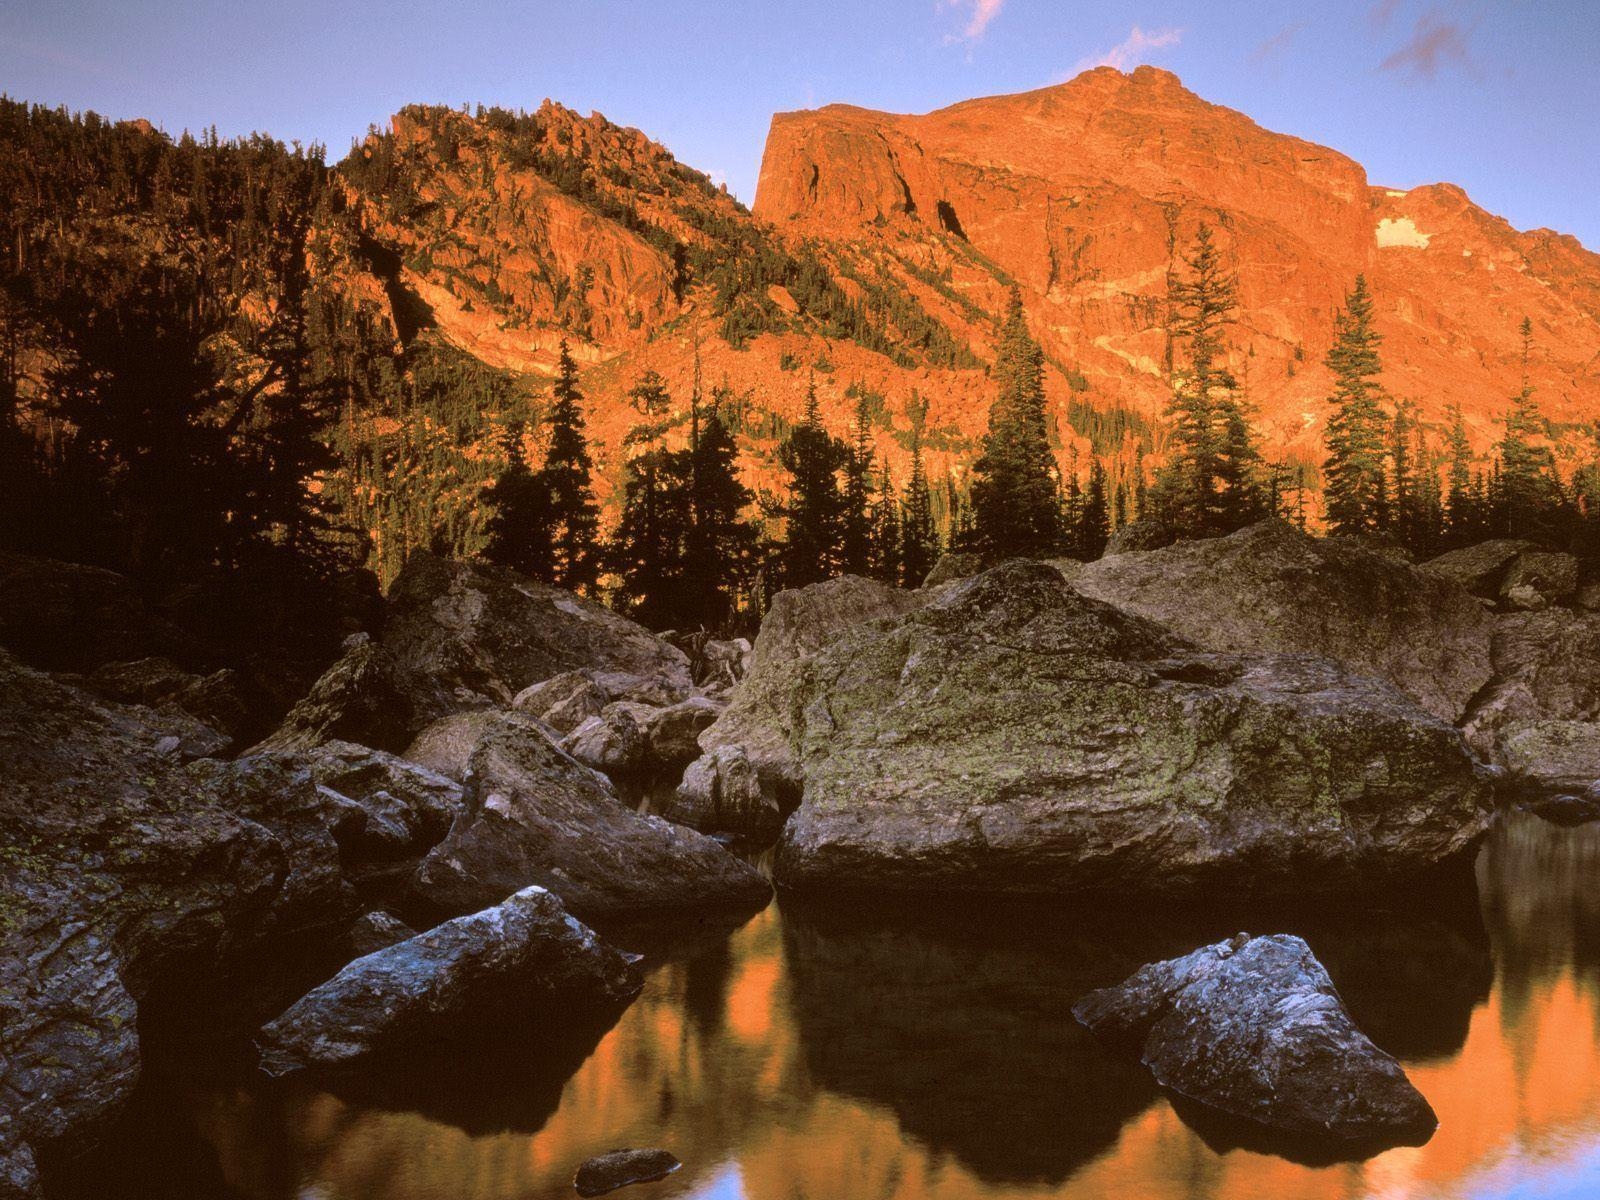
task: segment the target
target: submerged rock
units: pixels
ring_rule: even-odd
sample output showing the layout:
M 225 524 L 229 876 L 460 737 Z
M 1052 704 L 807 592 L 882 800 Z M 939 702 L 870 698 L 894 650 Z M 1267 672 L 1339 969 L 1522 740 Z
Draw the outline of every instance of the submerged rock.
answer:
M 1017 560 L 948 588 L 915 613 L 858 627 L 802 665 L 775 704 L 790 713 L 806 790 L 779 843 L 775 872 L 790 887 L 1062 893 L 1188 890 L 1253 894 L 1347 891 L 1409 883 L 1446 864 L 1465 867 L 1491 816 L 1488 789 L 1453 727 L 1421 710 L 1390 686 L 1310 656 L 1205 654 L 1142 619 L 1079 595 L 1050 567 Z
M 1388 680 L 1427 710 L 1451 722 L 1459 720 L 1470 700 L 1491 678 L 1491 617 L 1464 592 L 1435 576 L 1345 540 L 1312 537 L 1283 522 L 1267 520 L 1225 537 L 1183 542 L 1158 550 L 1109 556 L 1077 568 L 1070 581 L 1079 592 L 1154 621 L 1202 647 L 1213 651 L 1310 653 L 1337 660 L 1356 672 Z
M 598 775 L 570 757 L 512 713 L 487 722 L 467 761 L 465 812 L 418 868 L 412 886 L 415 897 L 445 911 L 470 912 L 533 882 L 559 893 L 566 906 L 581 917 L 705 906 L 762 903 L 771 889 L 758 872 L 707 838 L 656 817 L 641 815 L 622 803 Z
M 583 1197 L 596 1197 L 629 1185 L 660 1180 L 678 1170 L 682 1165 L 675 1156 L 663 1149 L 618 1149 L 587 1160 L 579 1168 L 574 1179 L 574 1189 Z
M 420 1043 L 481 1039 L 505 1021 L 536 1031 L 544 1026 L 570 1024 L 624 1005 L 638 993 L 643 981 L 631 959 L 601 942 L 593 932 L 568 915 L 556 896 L 542 888 L 529 886 L 492 908 L 456 919 L 356 960 L 262 1028 L 258 1041 L 264 1070 L 275 1076 L 304 1067 L 333 1067 Z
M 1182 1097 L 1275 1134 L 1359 1151 L 1426 1141 L 1438 1123 L 1435 1114 L 1395 1060 L 1372 1043 L 1353 1023 L 1327 974 L 1303 939 L 1287 935 L 1257 937 L 1241 934 L 1183 957 L 1145 966 L 1121 985 L 1090 993 L 1073 1008 L 1078 1019 L 1109 1042 L 1134 1046 L 1160 1084 Z

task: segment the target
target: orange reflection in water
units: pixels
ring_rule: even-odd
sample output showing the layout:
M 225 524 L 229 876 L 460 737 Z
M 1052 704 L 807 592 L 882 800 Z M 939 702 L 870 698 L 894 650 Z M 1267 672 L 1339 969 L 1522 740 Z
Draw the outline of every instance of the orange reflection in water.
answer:
M 1362 1162 L 1312 1168 L 1264 1153 L 1214 1150 L 1159 1097 L 1063 1025 L 1056 994 L 1075 987 L 1053 958 L 931 935 L 867 936 L 845 929 L 787 931 L 776 907 L 751 920 L 716 951 L 655 970 L 642 996 L 561 1087 L 559 1103 L 536 1130 L 475 1130 L 412 1113 L 368 1109 L 316 1092 L 295 1093 L 276 1111 L 248 1091 L 206 1098 L 199 1119 L 231 1185 L 260 1200 L 526 1200 L 571 1196 L 571 1174 L 583 1157 L 622 1145 L 665 1145 L 687 1164 L 671 1179 L 627 1195 L 785 1200 L 866 1197 L 882 1200 L 1135 1197 L 1141 1200 L 1433 1200 L 1499 1195 L 1510 1183 L 1571 1176 L 1578 1196 L 1600 1145 L 1600 966 L 1583 947 L 1589 906 L 1600 903 L 1600 831 L 1560 831 L 1513 819 L 1490 846 L 1483 904 L 1497 964 L 1489 998 L 1471 1007 L 1460 1048 L 1405 1065 L 1441 1119 L 1428 1145 L 1394 1150 Z M 1057 1128 L 1068 1147 L 1041 1146 Z

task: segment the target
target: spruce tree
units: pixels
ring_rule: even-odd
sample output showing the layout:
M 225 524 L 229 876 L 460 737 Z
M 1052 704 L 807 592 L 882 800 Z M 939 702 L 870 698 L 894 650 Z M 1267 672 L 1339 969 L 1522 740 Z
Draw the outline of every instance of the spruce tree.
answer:
M 669 424 L 670 398 L 660 375 L 648 370 L 627 394 L 641 418 L 624 437 L 625 468 L 622 511 L 617 528 L 605 550 L 605 566 L 619 578 L 613 604 L 621 611 L 656 629 L 677 624 L 682 611 L 683 547 L 689 520 L 687 483 L 682 456 L 669 453 L 662 443 Z
M 755 563 L 758 534 L 745 515 L 754 495 L 740 480 L 737 467 L 737 446 L 721 414 L 732 392 L 726 385 L 714 390 L 709 411 L 695 421 L 697 432 L 690 448 L 692 501 L 685 564 L 693 624 L 699 628 L 725 629 L 734 614 L 737 595 L 746 589 Z
M 870 571 L 873 544 L 872 479 L 875 458 L 867 393 L 863 388 L 858 396 L 853 422 L 852 441 L 845 461 L 844 474 L 841 565 L 844 572 L 864 576 Z
M 546 459 L 538 474 L 549 500 L 551 554 L 547 582 L 572 591 L 592 592 L 598 577 L 598 509 L 591 490 L 592 464 L 586 443 L 577 370 L 566 340 L 562 338 L 549 422 L 550 441 Z
M 1327 517 L 1330 529 L 1335 534 L 1350 535 L 1377 532 L 1385 522 L 1387 504 L 1384 467 L 1386 423 L 1382 407 L 1383 389 L 1376 379 L 1382 369 L 1379 349 L 1382 339 L 1372 324 L 1374 307 L 1364 275 L 1358 277 L 1335 324 L 1335 340 L 1324 361 L 1335 376 L 1335 391 L 1329 402 L 1335 407 L 1324 436 L 1329 454 L 1325 464 Z
M 844 528 L 845 508 L 838 477 L 848 458 L 848 449 L 826 431 L 821 423 L 814 377 L 809 381 L 805 417 L 779 446 L 779 461 L 790 476 L 787 498 L 780 509 L 785 519 L 785 531 L 778 557 L 783 586 L 793 589 L 838 575 L 842 563 L 841 546 Z
M 1170 286 L 1174 310 L 1172 338 L 1185 346 L 1186 369 L 1175 373 L 1168 411 L 1171 437 L 1168 462 L 1158 469 L 1155 482 L 1140 509 L 1160 525 L 1167 536 L 1215 536 L 1240 527 L 1262 516 L 1265 504 L 1259 477 L 1261 459 L 1244 405 L 1237 395 L 1238 381 L 1227 365 L 1226 329 L 1236 306 L 1236 280 L 1228 271 L 1208 225 L 1200 225 L 1193 252 L 1183 260 L 1188 277 L 1174 279 Z
M 901 523 L 901 548 L 900 559 L 901 579 L 905 587 L 919 587 L 937 561 L 940 548 L 933 515 L 931 490 L 926 472 L 922 444 L 923 420 L 927 409 L 925 405 L 913 413 L 911 437 L 911 471 L 905 494 L 903 517 Z
M 508 428 L 504 450 L 508 464 L 487 490 L 486 499 L 492 512 L 488 522 L 484 555 L 490 561 L 540 579 L 551 579 L 553 553 L 550 497 L 544 480 L 529 469 L 523 444 L 525 431 L 521 422 L 515 422 Z M 379 529 L 391 528 L 397 523 L 392 519 L 379 519 Z M 385 498 L 386 506 L 395 503 L 392 495 Z M 380 544 L 381 552 L 391 549 Z M 399 570 L 396 562 L 391 569 Z
M 1500 446 L 1501 478 L 1494 523 L 1508 536 L 1550 540 L 1558 527 L 1563 498 L 1551 449 L 1537 440 L 1547 432 L 1536 401 L 1530 375 L 1532 344 L 1532 321 L 1525 317 L 1520 325 L 1522 378 L 1520 390 L 1512 401 Z
M 1451 424 L 1448 439 L 1449 464 L 1447 477 L 1444 519 L 1447 540 L 1453 545 L 1460 546 L 1472 543 L 1481 537 L 1482 516 L 1475 501 L 1471 449 L 1461 408 L 1458 403 L 1451 406 Z
M 1016 556 L 1047 556 L 1060 546 L 1062 532 L 1056 465 L 1049 446 L 1044 407 L 1042 350 L 1029 332 L 1019 289 L 1013 286 L 994 367 L 997 393 L 990 410 L 983 452 L 973 468 L 972 503 L 974 531 L 979 550 L 989 562 Z
M 871 550 L 868 575 L 876 580 L 893 585 L 900 585 L 902 578 L 902 545 L 903 541 L 900 499 L 896 492 L 888 464 L 881 465 L 876 495 L 871 512 Z
M 1107 473 L 1101 458 L 1092 455 L 1075 538 L 1074 556 L 1087 561 L 1098 559 L 1103 555 L 1110 536 L 1111 518 Z

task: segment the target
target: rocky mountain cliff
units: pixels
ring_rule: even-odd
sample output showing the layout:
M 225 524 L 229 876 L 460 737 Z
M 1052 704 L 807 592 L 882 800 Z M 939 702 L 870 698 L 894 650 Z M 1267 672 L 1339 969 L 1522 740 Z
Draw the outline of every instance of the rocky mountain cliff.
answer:
M 1020 284 L 1036 330 L 1071 390 L 1082 390 L 1094 406 L 1120 405 L 1154 417 L 1166 398 L 1168 273 L 1202 221 L 1217 227 L 1239 280 L 1238 362 L 1270 447 L 1317 458 L 1329 381 L 1320 361 L 1332 339 L 1333 316 L 1358 273 L 1366 273 L 1378 298 L 1387 385 L 1395 396 L 1416 401 L 1425 422 L 1440 423 L 1449 405 L 1460 402 L 1476 444 L 1493 440 L 1506 400 L 1521 384 L 1519 320 L 1532 317 L 1536 350 L 1531 370 L 1546 415 L 1559 423 L 1592 420 L 1600 401 L 1600 259 L 1573 239 L 1547 230 L 1520 233 L 1447 183 L 1400 191 L 1372 186 L 1360 164 L 1334 151 L 1263 129 L 1243 115 L 1197 98 L 1168 72 L 1142 66 L 1130 74 L 1099 67 L 1067 83 L 1024 94 L 974 100 L 921 116 L 892 115 L 837 105 L 773 118 L 754 212 L 787 233 L 826 238 L 844 260 L 885 262 L 898 276 L 930 279 L 957 309 L 992 311 L 1003 286 Z

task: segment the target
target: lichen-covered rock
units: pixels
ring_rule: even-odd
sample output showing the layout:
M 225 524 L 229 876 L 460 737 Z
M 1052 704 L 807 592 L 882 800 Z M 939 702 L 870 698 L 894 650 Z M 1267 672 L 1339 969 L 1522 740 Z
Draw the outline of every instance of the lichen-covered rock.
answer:
M 782 816 L 777 801 L 763 789 L 759 776 L 742 746 L 718 746 L 689 765 L 680 783 L 661 813 L 668 819 L 706 832 L 721 832 L 754 838 L 771 837 L 782 825 Z
M 704 696 L 693 696 L 676 704 L 655 710 L 647 724 L 648 759 L 651 767 L 659 771 L 680 770 L 700 755 L 699 737 L 719 716 L 724 706 Z
M 800 667 L 807 658 L 858 623 L 911 611 L 925 601 L 920 595 L 854 576 L 842 577 L 777 594 L 772 601 L 753 648 L 749 670 L 730 697 L 728 708 L 700 737 L 700 746 L 707 751 L 726 745 L 742 745 L 751 762 L 769 787 L 791 792 L 798 789 L 799 769 L 790 745 L 788 699 Z
M 630 1185 L 663 1179 L 682 1167 L 680 1161 L 667 1150 L 658 1149 L 621 1149 L 591 1158 L 580 1165 L 574 1179 L 574 1189 L 582 1197 L 597 1197 Z
M 1600 778 L 1600 664 L 1600 614 L 1551 607 L 1542 611 L 1499 615 L 1495 618 L 1493 644 L 1494 680 L 1479 696 L 1461 726 L 1468 742 L 1481 758 L 1506 767 L 1522 781 L 1542 786 L 1566 787 L 1583 780 Z
M 487 564 L 452 561 L 425 554 L 413 554 L 391 588 L 381 643 L 416 691 L 421 724 L 454 711 L 493 704 L 507 707 L 527 686 L 577 668 L 657 680 L 675 699 L 687 694 L 691 686 L 687 659 L 680 651 L 633 622 L 596 603 Z
M 922 581 L 921 588 L 933 588 L 970 577 L 982 570 L 983 565 L 981 557 L 977 554 L 961 552 L 953 552 L 942 555 Z
M 1154 551 L 1123 553 L 1083 565 L 1073 576 L 1073 586 L 1082 593 L 1157 622 L 1202 647 L 1216 651 L 1312 653 L 1340 661 L 1354 671 L 1388 680 L 1432 713 L 1452 722 L 1459 720 L 1470 699 L 1491 679 L 1491 619 L 1468 595 L 1434 576 L 1342 540 L 1311 537 L 1282 522 L 1267 520 L 1222 538 L 1187 541 Z
M 422 552 L 412 556 L 392 586 L 380 638 L 352 637 L 342 658 L 331 667 L 263 745 L 294 749 L 334 737 L 398 753 L 433 721 L 464 711 L 511 706 L 530 686 L 580 668 L 608 696 L 670 705 L 691 691 L 687 659 L 677 649 L 636 624 L 592 602 L 488 564 L 448 561 Z
M 1073 1008 L 1078 1019 L 1108 1041 L 1135 1047 L 1162 1087 L 1222 1114 L 1288 1137 L 1355 1151 L 1426 1141 L 1438 1123 L 1435 1114 L 1395 1060 L 1372 1043 L 1353 1023 L 1327 974 L 1304 941 L 1290 935 L 1240 936 L 1201 948 L 1184 957 L 1145 966 L 1121 985 L 1089 994 Z
M 488 723 L 470 757 L 466 777 L 466 809 L 444 840 L 420 864 L 411 887 L 417 898 L 445 912 L 470 912 L 530 884 L 538 883 L 557 893 L 569 909 L 583 918 L 704 906 L 733 906 L 764 903 L 771 890 L 760 874 L 709 839 L 656 817 L 640 815 L 621 802 L 596 774 L 512 718 Z
M 380 910 L 364 914 L 353 923 L 346 935 L 345 946 L 349 959 L 360 958 L 416 936 L 416 931 L 391 914 Z
M 90 671 L 107 663 L 171 653 L 183 643 L 178 632 L 148 609 L 129 578 L 99 567 L 0 552 L 0 646 L 8 649 L 22 662 L 45 670 Z
M 438 719 L 420 731 L 404 752 L 402 757 L 459 783 L 465 780 L 472 753 L 486 730 L 494 725 L 512 725 L 523 731 L 526 736 L 542 738 L 551 742 L 559 742 L 556 732 L 544 723 L 515 710 L 477 709 Z
M 654 710 L 625 702 L 610 705 L 599 715 L 587 718 L 561 741 L 561 748 L 579 762 L 613 777 L 630 775 L 643 769 L 646 764 L 649 744 L 648 723 Z
M 241 685 L 236 672 L 225 669 L 203 676 L 184 670 L 168 659 L 157 656 L 132 661 L 105 664 L 83 679 L 83 686 L 99 695 L 118 702 L 141 704 L 155 708 L 186 713 L 232 740 L 238 738 L 249 725 L 249 709 L 240 691 Z
M 601 713 L 612 699 L 586 671 L 569 671 L 531 685 L 514 698 L 512 708 L 544 722 L 562 736 L 570 733 L 586 720 Z
M 1488 790 L 1454 728 L 1411 703 L 1391 686 L 1312 656 L 1206 654 L 1146 621 L 1079 594 L 1043 564 L 1016 561 L 953 586 L 913 614 L 856 628 L 803 665 L 781 706 L 793 715 L 793 740 L 804 775 L 804 800 L 785 825 L 775 864 L 779 884 L 799 888 L 965 889 L 1026 893 L 1181 891 L 1300 894 L 1393 885 L 1449 864 L 1464 866 L 1489 821 Z
M 499 1023 L 511 1020 L 526 1028 L 572 1023 L 575 1014 L 595 1015 L 622 1007 L 639 992 L 642 977 L 630 958 L 613 949 L 567 913 L 556 896 L 541 887 L 527 887 L 490 909 L 442 923 L 429 931 L 357 959 L 263 1027 L 258 1039 L 265 1071 L 276 1076 L 305 1067 L 339 1067 L 387 1051 L 400 1051 L 422 1042 L 483 1039 Z
M 139 1073 L 138 1001 L 180 963 L 188 979 L 203 979 L 227 945 L 243 947 L 280 916 L 288 866 L 298 853 L 290 828 L 272 828 L 220 805 L 164 743 L 174 738 L 170 715 L 104 701 L 25 668 L 0 651 L 0 756 L 7 778 L 0 792 L 0 1089 L 0 1169 L 28 1185 L 35 1149 L 71 1140 L 113 1113 L 131 1091 Z M 338 914 L 344 900 L 339 888 L 295 897 L 301 913 Z

